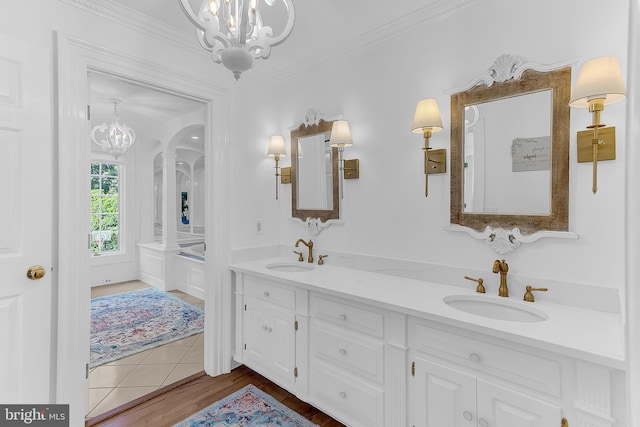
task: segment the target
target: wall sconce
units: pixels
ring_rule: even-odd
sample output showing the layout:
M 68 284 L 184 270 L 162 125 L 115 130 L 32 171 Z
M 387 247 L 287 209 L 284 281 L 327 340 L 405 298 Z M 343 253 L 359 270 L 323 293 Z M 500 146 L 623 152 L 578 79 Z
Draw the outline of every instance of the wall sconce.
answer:
M 343 197 L 342 184 L 342 179 L 359 179 L 359 159 L 347 160 L 343 160 L 343 152 L 345 147 L 353 146 L 352 134 L 351 134 L 349 122 L 345 120 L 337 120 L 333 122 L 329 145 L 338 148 L 338 159 L 340 167 L 340 189 L 341 197 Z
M 428 197 L 428 177 L 429 173 L 442 173 L 446 172 L 446 150 L 437 150 L 437 156 L 429 157 L 429 140 L 433 132 L 438 132 L 443 130 L 442 122 L 439 108 L 436 99 L 425 99 L 418 102 L 415 111 L 412 128 L 412 133 L 421 133 L 424 137 L 424 147 L 425 179 L 425 197 Z M 430 162 L 434 163 L 435 168 L 430 167 Z
M 275 181 L 276 179 L 275 196 L 276 200 L 278 200 L 279 192 L 278 177 L 280 176 L 279 169 L 279 162 L 280 158 L 286 156 L 286 149 L 285 144 L 284 137 L 280 135 L 274 135 L 270 137 L 267 155 L 275 159 Z
M 592 59 L 583 65 L 574 88 L 569 106 L 581 108 L 588 108 L 592 115 L 592 125 L 586 127 L 594 131 L 584 131 L 578 133 L 578 152 L 585 144 L 592 147 L 592 158 L 581 159 L 584 161 L 593 161 L 593 181 L 592 190 L 595 195 L 597 191 L 597 160 L 615 160 L 615 127 L 602 135 L 611 135 L 603 139 L 598 130 L 605 126 L 600 121 L 604 106 L 624 99 L 626 95 L 626 89 L 618 63 L 617 58 L 609 56 Z M 606 156 L 599 158 L 600 145 L 607 148 Z M 580 136 L 583 132 L 592 134 L 592 138 L 581 138 Z

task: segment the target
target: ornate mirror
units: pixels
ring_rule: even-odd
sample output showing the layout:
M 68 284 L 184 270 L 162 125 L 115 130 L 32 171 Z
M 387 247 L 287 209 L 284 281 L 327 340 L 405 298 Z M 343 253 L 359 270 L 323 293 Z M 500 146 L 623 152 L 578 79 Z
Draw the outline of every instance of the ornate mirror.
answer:
M 486 74 L 451 96 L 451 196 L 450 217 L 451 223 L 468 228 L 468 233 L 496 244 L 505 254 L 536 233 L 551 231 L 568 232 L 569 150 L 570 112 L 569 107 L 571 68 L 567 66 L 556 68 L 527 63 L 509 55 L 499 57 Z M 500 244 L 495 239 L 505 239 Z
M 317 114 L 311 109 L 306 120 L 301 126 L 291 132 L 291 150 L 292 216 L 308 224 L 310 219 L 325 222 L 331 220 L 338 220 L 340 216 L 339 184 L 338 177 L 338 149 L 329 147 L 329 142 L 333 121 L 326 121 L 322 119 L 317 119 Z

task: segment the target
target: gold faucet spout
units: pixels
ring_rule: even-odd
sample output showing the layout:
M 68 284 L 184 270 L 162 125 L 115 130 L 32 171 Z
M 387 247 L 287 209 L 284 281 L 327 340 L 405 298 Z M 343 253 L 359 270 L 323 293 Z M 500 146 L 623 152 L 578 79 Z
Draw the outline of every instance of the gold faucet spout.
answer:
M 499 288 L 498 295 L 502 297 L 508 297 L 507 274 L 509 267 L 505 260 L 504 259 L 500 260 L 495 260 L 493 266 L 493 273 L 499 273 L 500 277 L 500 284 Z
M 314 259 L 313 258 L 313 243 L 311 239 L 307 242 L 306 242 L 302 239 L 298 239 L 295 244 L 295 248 L 296 247 L 301 243 L 307 246 L 309 252 L 308 259 L 308 263 L 313 263 Z

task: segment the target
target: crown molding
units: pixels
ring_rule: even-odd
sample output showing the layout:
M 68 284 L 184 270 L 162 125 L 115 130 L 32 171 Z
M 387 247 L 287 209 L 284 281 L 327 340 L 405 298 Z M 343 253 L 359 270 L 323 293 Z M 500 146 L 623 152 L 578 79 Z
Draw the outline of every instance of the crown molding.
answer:
M 201 54 L 202 50 L 197 43 L 194 35 L 188 33 L 166 24 L 156 19 L 143 14 L 133 9 L 112 1 L 104 0 L 57 0 L 60 2 L 80 9 L 93 15 L 112 21 L 153 38 L 195 53 Z

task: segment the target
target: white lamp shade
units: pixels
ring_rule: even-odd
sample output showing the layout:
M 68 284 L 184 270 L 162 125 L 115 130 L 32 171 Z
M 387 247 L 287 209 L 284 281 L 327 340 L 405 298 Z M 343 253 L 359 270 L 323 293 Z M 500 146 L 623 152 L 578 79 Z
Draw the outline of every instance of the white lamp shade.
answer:
M 617 102 L 625 98 L 626 94 L 625 84 L 620 70 L 617 58 L 612 56 L 606 56 L 593 59 L 583 64 L 573 91 L 570 104 L 573 107 L 585 108 L 589 106 L 589 99 L 604 98 L 605 105 Z
M 349 122 L 345 120 L 337 120 L 333 122 L 329 145 L 332 147 L 345 147 L 353 145 L 352 135 L 351 134 Z
M 423 99 L 417 103 L 413 121 L 412 130 L 413 133 L 423 133 L 424 129 L 429 129 L 433 132 L 437 132 L 443 130 L 442 122 L 439 107 L 435 99 Z
M 282 157 L 287 155 L 286 150 L 284 137 L 280 135 L 274 135 L 270 137 L 267 155 L 271 157 L 275 157 L 278 156 Z

